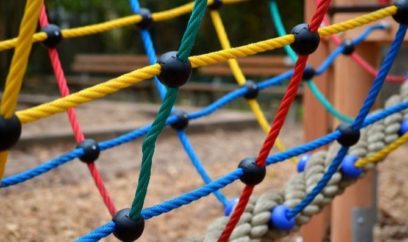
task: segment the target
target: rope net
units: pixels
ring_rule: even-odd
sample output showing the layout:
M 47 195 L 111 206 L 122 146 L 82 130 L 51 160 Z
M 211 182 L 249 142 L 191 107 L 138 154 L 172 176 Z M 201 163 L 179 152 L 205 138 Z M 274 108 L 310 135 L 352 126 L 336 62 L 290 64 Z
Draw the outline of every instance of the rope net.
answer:
M 299 228 L 319 212 L 356 179 L 361 177 L 393 151 L 408 141 L 407 130 L 401 132 L 404 121 L 408 120 L 408 85 L 404 82 L 399 93 L 389 98 L 384 109 L 369 115 L 369 111 L 372 107 L 384 82 L 402 82 L 404 77 L 388 75 L 407 31 L 407 26 L 401 24 L 378 72 L 356 53 L 351 54 L 352 59 L 375 78 L 365 101 L 356 117 L 349 117 L 341 113 L 325 98 L 311 78 L 306 80 L 307 86 L 327 111 L 348 125 L 346 131 L 342 128 L 303 145 L 287 149 L 278 136 L 303 78 L 308 57 L 317 47 L 321 37 L 331 37 L 338 46 L 314 72 L 315 76 L 322 75 L 347 48 L 336 34 L 370 24 L 361 35 L 350 41 L 354 48 L 374 32 L 387 30 L 384 24 L 372 24 L 384 18 L 398 14 L 398 5 L 384 6 L 378 10 L 346 21 L 330 25 L 326 16 L 330 4 L 329 0 L 320 0 L 309 24 L 301 30 L 314 37 L 316 48 L 299 49 L 299 45 L 310 45 L 299 41 L 297 31 L 287 34 L 283 26 L 275 0 L 269 1 L 274 24 L 281 36 L 237 47 L 232 48 L 218 9 L 222 4 L 235 4 L 245 0 L 199 0 L 168 10 L 150 14 L 151 21 L 158 22 L 172 19 L 192 12 L 175 57 L 178 64 L 191 69 L 223 62 L 227 62 L 238 85 L 236 89 L 207 106 L 197 111 L 180 115 L 174 106 L 179 90 L 171 78 L 165 78 L 169 68 L 163 60 L 157 60 L 154 45 L 148 29 L 140 26 L 140 33 L 150 65 L 74 93 L 70 92 L 55 44 L 50 46 L 51 37 L 45 29 L 50 26 L 45 6 L 42 0 L 27 1 L 18 37 L 0 42 L 0 51 L 15 49 L 2 98 L 0 113 L 2 119 L 8 121 L 15 117 L 22 126 L 66 111 L 77 144 L 76 148 L 28 170 L 3 178 L 9 146 L 0 151 L 0 176 L 2 188 L 13 186 L 30 180 L 78 158 L 85 162 L 107 209 L 115 219 L 81 237 L 76 241 L 97 241 L 113 233 L 121 240 L 121 225 L 116 218 L 119 214 L 95 164 L 99 153 L 143 137 L 141 169 L 134 198 L 126 215 L 131 223 L 147 220 L 191 203 L 211 194 L 225 207 L 232 204 L 220 190 L 240 178 L 246 185 L 234 207 L 233 212 L 215 221 L 201 238 L 185 241 L 260 241 L 280 238 Z M 341 145 L 331 144 L 329 151 L 319 151 L 309 155 L 306 167 L 292 178 L 280 193 L 265 193 L 258 197 L 251 196 L 257 182 L 249 182 L 246 178 L 247 169 L 244 165 L 214 181 L 201 162 L 183 128 L 177 125 L 182 121 L 190 121 L 212 114 L 227 104 L 254 91 L 260 92 L 268 88 L 285 83 L 288 79 L 289 84 L 275 116 L 270 126 L 255 96 L 246 100 L 259 125 L 267 135 L 256 159 L 252 161 L 252 169 L 265 170 L 266 166 L 287 160 L 297 161 L 296 157 L 336 141 Z M 152 123 L 115 138 L 99 142 L 86 139 L 75 112 L 75 107 L 105 97 L 135 84 L 152 79 L 162 101 L 161 107 Z M 165 126 L 175 126 L 181 144 L 205 184 L 201 187 L 152 207 L 144 208 L 144 202 L 150 181 L 156 142 Z M 56 100 L 23 110 L 15 111 L 32 44 L 42 42 L 48 46 L 48 53 L 61 96 Z M 284 47 L 295 65 L 293 69 L 269 79 L 255 83 L 249 83 L 239 64 L 238 58 L 273 50 Z M 130 0 L 130 6 L 134 15 L 87 26 L 58 30 L 59 37 L 67 39 L 96 34 L 129 25 L 141 23 L 145 20 L 138 0 Z M 218 51 L 194 56 L 189 56 L 207 8 L 222 49 Z M 352 145 L 344 141 L 345 131 L 360 135 Z M 274 144 L 281 152 L 269 155 Z M 34 33 L 38 21 L 43 31 Z M 350 168 L 346 171 L 346 162 Z M 130 240 L 137 239 L 140 234 Z

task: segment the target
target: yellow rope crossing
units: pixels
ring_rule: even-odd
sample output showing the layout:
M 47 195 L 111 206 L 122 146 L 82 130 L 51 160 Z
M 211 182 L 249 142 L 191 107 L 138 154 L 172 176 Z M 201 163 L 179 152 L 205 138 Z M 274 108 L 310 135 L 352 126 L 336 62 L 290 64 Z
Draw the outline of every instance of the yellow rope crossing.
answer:
M 16 48 L 12 58 L 11 65 L 6 81 L 5 88 L 1 102 L 1 106 L 0 113 L 3 118 L 11 118 L 14 114 L 24 75 L 26 71 L 28 60 L 32 45 L 31 37 L 35 31 L 37 24 L 38 18 L 43 1 L 41 0 L 26 1 L 24 15 L 20 25 L 19 36 L 16 42 Z M 0 179 L 3 177 L 8 155 L 8 151 L 2 151 L 0 154 Z
M 77 106 L 108 95 L 147 79 L 151 79 L 160 72 L 160 66 L 157 64 L 142 68 L 100 84 L 62 98 L 31 108 L 16 113 L 22 123 L 26 123 L 33 122 L 40 119 L 45 118 L 64 111 L 69 108 L 77 107 Z M 281 37 L 265 40 L 235 48 L 231 48 L 210 53 L 191 57 L 189 59 L 194 68 L 224 62 L 228 60 L 251 55 L 272 50 L 290 44 L 294 41 L 294 36 L 290 34 Z M 381 19 L 395 14 L 398 9 L 394 6 L 390 6 L 368 14 L 357 17 L 347 21 L 325 27 L 319 29 L 320 36 L 326 36 L 358 27 Z
M 143 18 L 139 15 L 134 15 L 107 21 L 102 23 L 94 24 L 86 26 L 73 28 L 69 29 L 65 29 L 61 31 L 62 35 L 65 39 L 74 38 L 96 34 L 108 31 L 113 29 L 122 27 L 129 26 L 139 23 Z M 175 18 L 189 13 L 193 10 L 194 2 L 191 2 L 172 9 L 159 12 L 155 13 L 152 13 L 152 17 L 155 22 L 163 21 Z M 15 47 L 17 43 L 17 38 L 6 40 L 0 42 L 0 51 L 11 49 Z M 39 32 L 32 35 L 31 41 L 34 43 L 41 42 L 47 39 L 47 35 L 43 32 Z M 245 1 L 247 0 L 223 0 L 223 3 L 228 4 L 232 4 Z M 212 4 L 214 0 L 209 0 L 208 5 Z
M 219 40 L 221 45 L 223 49 L 230 49 L 231 45 L 227 34 L 221 17 L 218 10 L 213 10 L 209 12 Z M 254 99 L 247 100 L 247 101 L 259 124 L 263 131 L 267 134 L 270 130 L 270 126 L 266 118 L 264 113 L 261 108 L 258 101 Z M 228 63 L 237 83 L 241 86 L 246 84 L 247 80 L 237 60 L 235 59 L 229 59 Z M 276 143 L 276 147 L 281 151 L 285 151 L 286 147 L 278 137 Z M 295 158 L 290 159 L 294 162 L 296 162 Z

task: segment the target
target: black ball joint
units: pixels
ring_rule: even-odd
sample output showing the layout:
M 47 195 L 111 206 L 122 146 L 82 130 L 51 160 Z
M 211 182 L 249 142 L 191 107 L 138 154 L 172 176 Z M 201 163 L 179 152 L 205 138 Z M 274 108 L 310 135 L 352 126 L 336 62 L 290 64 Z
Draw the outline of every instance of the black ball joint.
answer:
M 142 18 L 142 20 L 136 25 L 141 29 L 147 29 L 151 27 L 153 23 L 153 20 L 152 15 L 150 10 L 146 8 L 141 8 L 136 14 L 140 15 Z
M 100 148 L 98 144 L 95 140 L 91 139 L 86 139 L 79 144 L 78 143 L 77 148 L 82 148 L 84 152 L 84 154 L 80 157 L 79 158 L 82 162 L 87 163 L 91 163 L 97 160 L 100 154 Z
M 308 81 L 312 79 L 316 74 L 316 72 L 314 68 L 310 66 L 306 66 L 303 72 L 302 80 L 304 81 Z
M 340 131 L 341 135 L 337 140 L 339 144 L 346 147 L 350 147 L 354 145 L 359 141 L 360 135 L 360 131 L 358 130 L 354 130 L 352 126 L 352 124 L 344 123 L 343 123 L 339 125 L 337 129 L 338 130 Z
M 254 158 L 246 158 L 240 162 L 238 167 L 242 169 L 243 170 L 243 174 L 240 178 L 240 179 L 244 184 L 249 185 L 256 185 L 263 181 L 265 177 L 266 173 L 266 168 L 264 167 L 260 167 L 255 163 L 256 159 Z
M 309 27 L 306 23 L 302 23 L 302 24 L 297 25 L 292 29 L 291 33 L 295 36 L 295 40 L 294 41 L 291 45 L 292 49 L 299 55 L 308 55 L 312 53 L 318 48 L 320 40 L 320 37 L 318 33 L 310 31 Z
M 20 137 L 21 133 L 21 127 L 22 129 L 21 123 L 17 116 L 15 114 L 14 116 L 8 119 L 4 118 L 5 117 L 0 117 L 0 151 L 4 151 L 9 149 L 15 145 L 18 141 Z
M 191 64 L 189 60 L 185 61 L 185 62 L 178 59 L 177 55 L 177 51 L 171 51 L 166 53 L 159 57 L 158 62 L 161 66 L 161 71 L 159 75 L 158 74 L 158 79 L 166 86 L 172 88 L 176 88 L 181 86 L 185 84 L 189 79 L 191 75 L 192 69 Z
M 212 10 L 216 10 L 220 9 L 223 5 L 223 1 L 221 0 L 213 0 L 213 2 L 209 5 L 208 6 L 209 9 Z
M 345 55 L 351 55 L 355 50 L 355 46 L 352 41 L 353 40 L 346 39 L 343 43 L 344 48 L 342 52 Z
M 394 1 L 395 6 L 397 6 L 397 11 L 395 15 L 393 15 L 394 20 L 399 23 L 401 24 L 408 25 L 408 0 L 398 0 Z
M 126 208 L 121 210 L 116 213 L 112 220 L 115 224 L 115 229 L 113 233 L 120 241 L 124 241 L 129 242 L 137 240 L 142 234 L 144 230 L 145 225 L 145 221 L 143 217 L 141 217 L 136 220 L 132 220 L 129 215 L 129 213 L 130 209 Z
M 63 38 L 61 31 L 61 30 L 58 25 L 50 24 L 45 27 L 41 30 L 47 34 L 47 39 L 43 41 L 43 43 L 46 47 L 50 48 L 54 48 L 60 43 Z
M 244 96 L 246 100 L 253 99 L 257 98 L 259 91 L 257 84 L 253 81 L 250 80 L 246 82 L 244 86 L 247 88 L 247 91 Z
M 173 114 L 174 115 L 176 116 L 178 120 L 173 124 L 171 124 L 171 128 L 172 127 L 177 130 L 183 130 L 188 126 L 189 122 L 189 120 L 186 112 L 178 110 L 176 111 L 174 111 Z

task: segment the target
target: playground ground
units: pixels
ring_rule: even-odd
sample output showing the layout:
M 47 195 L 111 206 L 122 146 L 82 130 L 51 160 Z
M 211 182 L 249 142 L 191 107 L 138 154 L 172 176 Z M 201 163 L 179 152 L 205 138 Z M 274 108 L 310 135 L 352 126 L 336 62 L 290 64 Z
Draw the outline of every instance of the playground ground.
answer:
M 74 161 L 45 175 L 20 185 L 0 190 L 0 227 L 1 241 L 54 241 L 71 241 L 77 236 L 83 234 L 109 220 L 109 215 L 102 202 L 85 165 L 78 161 Z M 408 148 L 402 148 L 393 154 L 380 166 L 379 193 L 380 222 L 376 232 L 376 241 L 408 241 L 408 185 L 405 181 L 405 176 L 408 172 Z M 212 177 L 218 177 L 232 170 L 242 158 L 251 155 L 256 155 L 264 136 L 260 129 L 255 127 L 241 130 L 228 130 L 221 127 L 191 134 L 191 141 Z M 158 142 L 154 162 L 153 174 L 147 197 L 146 206 L 150 206 L 198 187 L 202 183 L 192 166 L 173 131 L 169 130 Z M 183 238 L 201 234 L 212 220 L 222 213 L 221 205 L 212 195 L 191 205 L 176 210 L 148 221 L 141 241 L 155 242 L 160 241 L 178 241 Z M 118 208 L 128 207 L 134 195 L 141 155 L 141 140 L 104 152 L 97 163 L 106 182 L 108 188 Z M 72 148 L 73 141 L 61 141 L 53 144 L 37 142 L 32 142 L 13 151 L 9 161 L 8 175 L 31 167 Z M 144 124 L 152 117 L 120 108 L 117 104 L 114 108 L 102 106 L 81 106 L 79 113 L 80 120 L 85 124 L 85 128 L 95 126 L 95 117 L 98 125 L 116 124 L 121 126 L 125 120 L 131 119 Z M 268 169 L 268 176 L 264 182 L 256 188 L 255 195 L 270 189 L 280 189 L 291 173 L 295 173 L 295 165 L 288 161 L 283 164 L 274 165 Z M 35 134 L 41 134 L 68 127 L 64 114 L 59 117 L 43 121 L 42 126 L 28 125 L 25 130 L 26 137 Z M 302 128 L 300 123 L 288 122 L 282 133 L 283 141 L 291 147 L 302 143 Z M 236 182 L 222 191 L 229 197 L 237 196 L 242 188 L 241 182 Z M 294 236 L 284 241 L 294 241 Z M 108 241 L 117 241 L 111 237 Z

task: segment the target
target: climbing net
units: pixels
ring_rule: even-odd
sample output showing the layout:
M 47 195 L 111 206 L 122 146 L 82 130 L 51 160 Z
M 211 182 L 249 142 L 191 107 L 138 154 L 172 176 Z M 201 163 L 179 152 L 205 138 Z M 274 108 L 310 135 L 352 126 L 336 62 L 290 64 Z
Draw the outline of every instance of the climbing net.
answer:
M 111 221 L 81 237 L 77 241 L 96 241 L 113 233 L 121 241 L 135 241 L 143 232 L 145 221 L 188 204 L 213 193 L 225 208 L 225 216 L 214 222 L 203 237 L 189 241 L 215 241 L 272 239 L 282 237 L 306 223 L 345 188 L 393 151 L 408 140 L 408 84 L 402 85 L 400 93 L 391 97 L 386 103 L 386 108 L 368 115 L 385 81 L 401 82 L 405 78 L 388 75 L 406 34 L 408 21 L 408 0 L 402 0 L 373 12 L 330 26 L 325 16 L 330 4 L 329 0 L 318 1 L 315 12 L 309 24 L 296 25 L 290 34 L 286 34 L 279 16 L 276 2 L 271 0 L 270 7 L 280 37 L 232 48 L 218 10 L 224 4 L 236 3 L 244 0 L 198 0 L 167 11 L 153 13 L 140 7 L 137 0 L 129 1 L 135 15 L 89 26 L 62 30 L 57 26 L 49 23 L 44 3 L 40 0 L 27 1 L 18 37 L 0 42 L 0 51 L 15 48 L 1 103 L 0 133 L 0 169 L 1 187 L 7 187 L 21 183 L 41 175 L 77 158 L 87 165 L 104 202 L 112 217 Z M 61 40 L 89 35 L 132 24 L 138 24 L 150 65 L 72 94 L 69 90 L 56 47 Z M 260 125 L 267 135 L 257 157 L 244 159 L 235 170 L 213 181 L 201 163 L 184 131 L 190 121 L 212 114 L 217 110 L 240 97 L 246 98 Z M 112 139 L 100 142 L 84 138 L 74 108 L 148 79 L 153 79 L 162 100 L 162 104 L 153 122 L 143 127 Z M 150 179 L 155 143 L 164 127 L 169 125 L 175 129 L 183 147 L 205 183 L 202 187 L 151 207 L 143 208 Z M 78 146 L 75 149 L 23 172 L 3 178 L 9 149 L 18 142 L 22 125 L 39 120 L 66 111 Z M 349 117 L 336 110 L 315 85 L 312 78 L 324 73 L 341 54 L 348 55 L 375 77 L 366 99 L 357 116 Z M 144 136 L 141 169 L 134 199 L 129 209 L 117 210 L 94 163 L 101 152 Z M 291 105 L 302 80 L 326 109 L 343 123 L 333 132 L 310 142 L 287 150 L 277 139 Z M 188 113 L 174 109 L 179 88 L 189 80 L 192 69 L 227 61 L 240 87 L 198 111 Z M 32 45 L 36 42 L 42 42 L 47 48 L 60 92 L 62 97 L 42 105 L 15 112 L 17 101 Z M 335 34 L 378 21 L 392 15 L 400 26 L 378 72 L 352 50 L 372 32 L 387 29 L 384 24 L 371 25 L 356 39 L 343 42 Z M 270 79 L 258 82 L 247 81 L 236 59 L 272 50 L 284 47 L 295 64 L 293 69 Z M 152 39 L 148 29 L 153 23 L 177 17 L 192 12 L 177 51 L 168 52 L 157 59 Z M 257 198 L 251 197 L 254 187 L 262 181 L 266 172 L 266 166 L 294 158 L 305 153 L 299 162 L 298 172 L 280 193 L 266 193 Z M 222 47 L 220 51 L 194 56 L 189 56 L 207 6 Z M 288 79 L 291 81 L 270 126 L 256 99 L 258 92 L 283 83 Z M 316 50 L 321 38 L 331 36 L 338 46 L 317 69 L 306 67 L 308 56 Z M 238 201 L 228 200 L 219 190 L 239 179 L 246 185 Z M 336 140 L 329 150 L 306 154 Z M 281 152 L 268 155 L 275 144 L 280 147 Z M 43 31 L 34 34 L 38 20 Z

